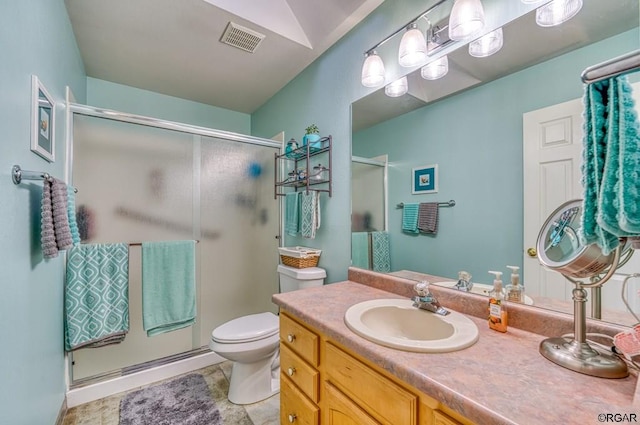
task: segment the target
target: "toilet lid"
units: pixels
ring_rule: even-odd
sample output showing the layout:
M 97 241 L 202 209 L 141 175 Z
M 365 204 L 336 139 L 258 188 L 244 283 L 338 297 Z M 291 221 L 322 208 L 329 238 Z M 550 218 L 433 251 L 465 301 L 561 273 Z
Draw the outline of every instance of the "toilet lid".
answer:
M 212 340 L 224 343 L 233 343 L 248 342 L 266 338 L 278 333 L 279 327 L 278 317 L 271 312 L 265 312 L 241 317 L 234 319 L 223 324 L 214 329 L 212 333 Z

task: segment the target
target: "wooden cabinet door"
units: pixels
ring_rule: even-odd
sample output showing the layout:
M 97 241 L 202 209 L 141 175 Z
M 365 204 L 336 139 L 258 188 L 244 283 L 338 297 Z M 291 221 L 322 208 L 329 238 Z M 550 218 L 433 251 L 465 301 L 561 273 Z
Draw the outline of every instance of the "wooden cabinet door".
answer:
M 325 381 L 323 384 L 323 395 L 324 403 L 321 416 L 323 425 L 381 425 L 370 416 L 329 382 Z

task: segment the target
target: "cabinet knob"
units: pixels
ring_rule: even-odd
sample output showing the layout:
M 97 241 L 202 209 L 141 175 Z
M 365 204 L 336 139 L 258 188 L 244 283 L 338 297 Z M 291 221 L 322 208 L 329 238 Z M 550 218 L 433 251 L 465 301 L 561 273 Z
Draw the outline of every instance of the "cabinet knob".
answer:
M 289 343 L 293 343 L 294 342 L 296 337 L 295 336 L 294 334 L 288 334 L 287 339 Z
M 288 418 L 289 423 L 294 423 L 297 418 L 298 417 L 294 414 L 290 414 L 289 413 Z
M 289 367 L 287 370 L 287 372 L 289 376 L 293 376 L 295 374 L 296 370 L 294 367 Z
M 536 257 L 537 255 L 537 250 L 535 248 L 531 247 L 527 249 L 527 254 L 531 257 Z

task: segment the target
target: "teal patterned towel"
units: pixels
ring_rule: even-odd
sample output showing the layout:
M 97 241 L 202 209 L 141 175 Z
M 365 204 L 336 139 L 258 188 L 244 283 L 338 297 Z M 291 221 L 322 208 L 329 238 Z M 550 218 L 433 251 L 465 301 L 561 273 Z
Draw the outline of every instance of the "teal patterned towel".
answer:
M 372 232 L 373 258 L 373 271 L 380 272 L 391 272 L 390 261 L 390 243 L 389 234 L 386 232 Z
M 352 266 L 367 269 L 371 268 L 370 262 L 369 251 L 369 232 L 352 232 L 352 242 L 351 246 L 352 254 L 351 253 Z
M 582 180 L 584 191 L 581 237 L 584 243 L 596 243 L 606 256 L 619 245 L 619 237 L 639 235 L 640 231 L 640 177 L 637 171 L 640 164 L 640 130 L 629 85 L 626 77 L 617 77 L 587 85 L 584 98 L 584 126 Z
M 292 236 L 296 236 L 299 232 L 300 228 L 299 223 L 299 211 L 300 207 L 299 192 L 290 192 L 285 195 L 285 231 L 288 235 Z
M 142 243 L 142 287 L 143 327 L 148 336 L 152 336 L 190 326 L 195 323 L 196 311 L 195 255 L 195 240 L 186 241 L 146 242 Z
M 403 208 L 402 225 L 402 231 L 408 233 L 419 234 L 418 225 L 419 203 L 413 203 L 407 204 L 405 203 Z
M 124 244 L 98 244 L 94 245 L 78 245 L 69 250 L 66 273 L 65 298 L 65 350 L 69 351 L 84 347 L 94 347 L 122 341 L 129 329 L 128 272 L 128 246 Z

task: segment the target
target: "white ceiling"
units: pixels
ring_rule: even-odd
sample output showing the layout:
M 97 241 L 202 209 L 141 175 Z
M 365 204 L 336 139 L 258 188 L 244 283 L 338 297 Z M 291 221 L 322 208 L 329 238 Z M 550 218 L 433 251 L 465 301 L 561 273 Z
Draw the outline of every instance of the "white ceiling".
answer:
M 171 0 L 64 0 L 85 67 L 87 76 L 251 114 L 385 0 L 378 0 Z M 266 36 L 253 54 L 224 44 L 219 41 L 227 25 L 231 21 Z

